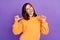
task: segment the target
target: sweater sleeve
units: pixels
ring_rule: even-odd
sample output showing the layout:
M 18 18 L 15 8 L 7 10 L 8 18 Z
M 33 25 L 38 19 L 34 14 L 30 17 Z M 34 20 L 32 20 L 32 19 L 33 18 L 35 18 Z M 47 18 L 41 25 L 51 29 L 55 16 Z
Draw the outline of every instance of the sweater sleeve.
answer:
M 43 22 L 41 21 L 40 16 L 37 16 L 37 17 L 40 22 L 40 32 L 45 35 L 47 35 L 49 32 L 48 22 L 47 21 Z
M 49 32 L 48 23 L 46 22 L 42 22 L 41 26 L 41 30 L 40 30 L 42 34 L 47 35 Z
M 17 35 L 21 33 L 22 31 L 22 22 L 15 22 L 13 25 L 12 30 L 13 34 Z

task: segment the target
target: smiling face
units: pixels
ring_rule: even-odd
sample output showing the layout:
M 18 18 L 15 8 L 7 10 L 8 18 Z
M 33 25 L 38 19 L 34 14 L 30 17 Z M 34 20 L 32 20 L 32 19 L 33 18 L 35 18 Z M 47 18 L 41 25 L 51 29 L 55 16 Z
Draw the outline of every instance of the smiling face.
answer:
M 31 18 L 33 16 L 34 10 L 32 6 L 28 4 L 26 6 L 26 11 L 29 15 Z
M 37 15 L 34 8 L 33 7 L 30 3 L 25 3 L 22 7 L 22 15 L 25 20 L 29 20 L 31 17 L 36 17 Z

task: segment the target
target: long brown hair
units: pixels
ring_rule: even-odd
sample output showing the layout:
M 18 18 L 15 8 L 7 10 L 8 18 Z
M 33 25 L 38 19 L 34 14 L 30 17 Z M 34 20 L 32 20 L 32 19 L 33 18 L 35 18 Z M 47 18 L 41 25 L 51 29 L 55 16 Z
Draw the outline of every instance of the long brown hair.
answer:
M 29 16 L 27 12 L 26 11 L 26 6 L 29 5 L 32 7 L 33 7 L 30 3 L 25 3 L 22 8 L 22 15 L 25 20 L 29 20 Z M 35 9 L 33 15 L 35 17 L 38 15 L 35 13 Z M 34 9 L 35 8 L 33 8 L 33 9 Z

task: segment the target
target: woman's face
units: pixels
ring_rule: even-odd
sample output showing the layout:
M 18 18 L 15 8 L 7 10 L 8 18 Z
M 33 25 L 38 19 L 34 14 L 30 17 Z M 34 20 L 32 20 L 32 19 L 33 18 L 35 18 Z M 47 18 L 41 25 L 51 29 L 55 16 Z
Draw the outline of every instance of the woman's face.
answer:
M 26 7 L 26 11 L 29 15 L 30 17 L 33 16 L 34 10 L 32 6 L 28 4 Z

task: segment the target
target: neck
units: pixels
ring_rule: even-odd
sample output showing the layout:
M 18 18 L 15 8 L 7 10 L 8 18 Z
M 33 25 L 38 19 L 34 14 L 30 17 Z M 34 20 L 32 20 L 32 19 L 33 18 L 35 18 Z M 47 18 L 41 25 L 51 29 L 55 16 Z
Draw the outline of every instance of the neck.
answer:
M 30 19 L 31 18 L 34 16 L 30 15 Z

